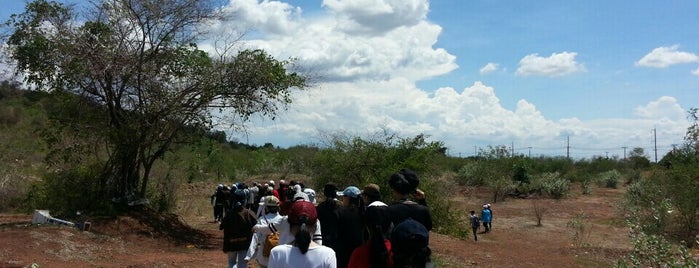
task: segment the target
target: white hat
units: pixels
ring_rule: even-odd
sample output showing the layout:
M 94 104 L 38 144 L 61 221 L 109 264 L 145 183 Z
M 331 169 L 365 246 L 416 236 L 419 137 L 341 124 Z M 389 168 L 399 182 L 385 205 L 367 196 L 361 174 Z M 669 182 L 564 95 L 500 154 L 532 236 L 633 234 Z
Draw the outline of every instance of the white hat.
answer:
M 310 202 L 309 197 L 306 193 L 302 192 L 298 192 L 294 195 L 293 200 L 295 201 L 299 200 L 308 201 Z

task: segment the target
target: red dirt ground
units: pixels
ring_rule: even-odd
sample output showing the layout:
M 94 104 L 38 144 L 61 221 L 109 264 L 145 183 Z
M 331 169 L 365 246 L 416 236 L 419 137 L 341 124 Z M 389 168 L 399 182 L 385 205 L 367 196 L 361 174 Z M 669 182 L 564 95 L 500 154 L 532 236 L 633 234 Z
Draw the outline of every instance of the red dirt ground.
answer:
M 197 202 L 206 203 L 208 186 L 188 185 L 189 190 L 180 203 L 181 216 L 171 215 L 158 215 L 146 210 L 119 217 L 91 219 L 91 230 L 82 232 L 73 228 L 58 226 L 31 226 L 31 215 L 0 215 L 0 267 L 30 267 L 33 263 L 43 267 L 219 267 L 226 266 L 226 257 L 220 249 L 221 234 L 215 223 L 210 222 L 209 208 L 199 208 L 191 204 Z M 468 239 L 460 239 L 434 233 L 430 237 L 430 244 L 438 267 L 608 267 L 631 249 L 621 215 L 617 213 L 615 205 L 623 195 L 623 190 L 595 188 L 591 195 L 576 195 L 560 201 L 540 200 L 548 209 L 543 218 L 543 226 L 537 228 L 533 211 L 533 200 L 523 199 L 510 199 L 493 204 L 493 232 L 486 234 L 480 234 L 478 242 Z M 478 210 L 481 204 L 488 202 L 489 192 L 483 189 L 463 188 L 453 200 L 460 210 Z M 586 214 L 585 225 L 590 231 L 579 247 L 573 244 L 573 229 L 565 225 L 582 212 Z

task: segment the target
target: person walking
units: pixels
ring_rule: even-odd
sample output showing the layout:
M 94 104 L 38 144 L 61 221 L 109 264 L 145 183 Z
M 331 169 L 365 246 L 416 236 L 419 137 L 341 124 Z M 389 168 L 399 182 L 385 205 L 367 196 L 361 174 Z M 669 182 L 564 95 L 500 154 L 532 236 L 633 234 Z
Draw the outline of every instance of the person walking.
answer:
M 245 194 L 241 189 L 232 194 L 233 207 L 223 218 L 219 227 L 224 232 L 223 239 L 223 250 L 228 256 L 228 268 L 247 268 L 247 263 L 245 260 L 248 248 L 251 242 L 253 233 L 251 228 L 258 222 L 254 212 L 244 207 L 245 198 Z
M 342 196 L 343 207 L 338 212 L 338 249 L 335 250 L 337 257 L 337 267 L 342 268 L 347 267 L 351 255 L 355 248 L 359 247 L 363 242 L 362 237 L 362 216 L 360 209 L 363 207 L 360 195 L 361 191 L 355 186 L 349 186 L 341 193 L 338 194 Z
M 374 204 L 367 207 L 364 216 L 364 227 L 367 233 L 367 237 L 366 242 L 353 251 L 349 261 L 348 268 L 389 268 L 393 267 L 393 262 L 391 246 L 391 242 L 387 239 L 391 224 L 390 218 L 388 215 L 388 206 L 384 204 L 372 203 Z M 366 192 L 367 186 L 364 192 Z
M 224 190 L 224 185 L 222 184 L 218 184 L 214 192 L 211 196 L 211 204 L 213 208 L 214 218 L 214 222 L 220 222 L 223 216 L 224 205 L 225 201 Z
M 261 231 L 255 231 L 247 252 L 246 259 L 247 260 L 255 259 L 261 268 L 267 268 L 269 260 L 269 256 L 262 250 L 267 246 L 265 245 L 267 236 L 272 233 L 275 228 L 281 224 L 283 216 L 278 213 L 279 207 L 279 200 L 271 194 L 262 198 L 262 201 L 259 205 L 264 211 L 258 222 L 252 229 Z
M 490 225 L 492 218 L 491 210 L 489 209 L 488 205 L 484 205 L 482 210 L 481 213 L 481 217 L 480 217 L 483 223 L 482 222 L 484 229 L 484 233 L 488 233 L 491 231 L 490 226 L 492 225 Z
M 432 221 L 430 212 L 428 206 L 422 205 L 427 203 L 424 201 L 424 193 L 418 191 L 419 180 L 414 171 L 403 169 L 400 171 L 389 176 L 388 184 L 392 190 L 392 196 L 395 201 L 389 205 L 391 219 L 394 225 L 397 225 L 406 219 L 411 218 L 421 223 L 428 231 L 432 229 Z M 417 194 L 422 200 L 418 199 L 418 202 L 407 199 L 410 194 Z
M 336 198 L 338 189 L 336 183 L 329 182 L 324 185 L 323 194 L 325 198 L 316 208 L 322 231 L 323 245 L 328 246 L 337 252 L 338 238 L 338 212 L 342 206 L 342 203 Z
M 291 244 L 281 244 L 275 247 L 271 250 L 268 268 L 294 268 L 298 267 L 311 268 L 337 268 L 335 252 L 331 248 L 315 243 L 312 239 L 312 235 L 315 231 L 318 218 L 315 206 L 311 202 L 303 201 L 296 201 L 291 204 L 288 211 L 288 220 L 294 239 Z
M 470 213 L 470 223 L 472 230 L 472 232 L 474 236 L 474 240 L 478 242 L 477 233 L 480 227 L 480 224 L 479 219 L 474 210 L 471 210 Z

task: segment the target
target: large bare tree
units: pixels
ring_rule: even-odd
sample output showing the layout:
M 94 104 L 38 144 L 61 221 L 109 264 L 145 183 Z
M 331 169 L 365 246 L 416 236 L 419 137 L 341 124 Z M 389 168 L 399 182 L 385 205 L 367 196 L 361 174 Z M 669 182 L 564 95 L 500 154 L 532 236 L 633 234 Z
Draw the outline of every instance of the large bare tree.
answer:
M 95 122 L 90 131 L 101 136 L 106 143 L 108 153 L 100 181 L 101 191 L 112 197 L 136 196 L 145 197 L 152 165 L 166 153 L 187 129 L 210 129 L 214 121 L 212 115 L 230 111 L 228 125 L 237 126 L 255 114 L 272 117 L 291 102 L 290 95 L 292 89 L 303 89 L 308 86 L 306 77 L 289 69 L 293 60 L 278 61 L 262 50 L 241 50 L 213 57 L 195 45 L 202 34 L 200 25 L 221 19 L 212 0 L 110 0 L 96 1 L 81 10 L 85 16 L 78 18 L 74 7 L 47 0 L 36 0 L 27 4 L 25 13 L 13 15 L 5 26 L 10 29 L 5 41 L 9 55 L 16 63 L 16 72 L 22 75 L 25 82 L 40 90 L 70 93 L 97 105 L 104 113 L 104 122 Z

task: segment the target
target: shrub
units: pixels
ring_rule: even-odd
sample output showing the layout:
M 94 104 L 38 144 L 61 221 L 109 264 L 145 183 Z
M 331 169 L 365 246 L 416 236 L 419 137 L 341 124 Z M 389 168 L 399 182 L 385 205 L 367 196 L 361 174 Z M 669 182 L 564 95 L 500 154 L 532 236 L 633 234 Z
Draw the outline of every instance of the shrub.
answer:
M 598 179 L 598 181 L 600 185 L 600 187 L 612 188 L 614 189 L 618 188 L 621 181 L 621 174 L 616 170 L 611 170 L 599 174 Z
M 536 226 L 541 227 L 542 225 L 542 220 L 544 216 L 548 210 L 550 206 L 550 203 L 540 199 L 541 198 L 535 198 L 531 200 L 532 204 L 532 209 L 534 213 L 536 221 Z
M 583 195 L 587 195 L 591 194 L 591 184 L 589 180 L 585 180 L 581 182 L 581 186 L 582 192 Z
M 485 184 L 485 178 L 482 165 L 477 162 L 470 162 L 460 168 L 457 175 L 457 182 L 461 185 L 476 186 L 480 186 Z
M 574 219 L 570 220 L 566 225 L 574 230 L 573 237 L 573 244 L 577 247 L 581 247 L 589 245 L 590 230 L 590 226 L 588 225 L 587 218 L 588 218 L 584 212 L 581 212 L 576 215 Z
M 619 268 L 632 267 L 699 267 L 699 260 L 692 257 L 687 245 L 683 240 L 681 244 L 675 247 L 662 236 L 655 234 L 649 234 L 644 231 L 645 228 L 637 212 L 629 213 L 627 220 L 629 228 L 629 236 L 633 245 L 633 250 L 628 256 L 616 262 L 615 267 Z M 699 238 L 692 243 L 699 245 Z
M 65 217 L 69 219 L 75 216 L 76 211 L 94 212 L 102 214 L 110 214 L 112 210 L 109 200 L 104 194 L 99 192 L 99 178 L 100 165 L 84 166 L 62 171 L 47 173 L 41 181 L 32 185 L 27 197 L 29 207 L 34 208 L 50 210 L 52 214 L 61 217 Z
M 544 194 L 552 198 L 556 199 L 560 199 L 567 195 L 570 189 L 570 183 L 567 179 L 562 178 L 558 172 L 554 172 L 552 173 L 544 173 L 537 176 L 535 180 L 535 186 Z

